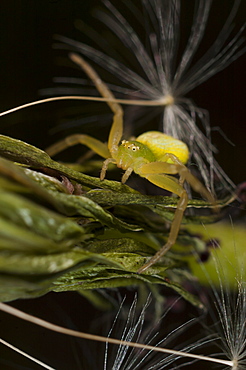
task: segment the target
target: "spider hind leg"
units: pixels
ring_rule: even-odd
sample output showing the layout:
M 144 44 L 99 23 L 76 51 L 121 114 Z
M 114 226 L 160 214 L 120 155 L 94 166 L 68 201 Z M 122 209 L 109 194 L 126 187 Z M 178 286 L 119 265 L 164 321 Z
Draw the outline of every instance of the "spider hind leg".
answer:
M 138 273 L 142 273 L 157 262 L 175 243 L 177 238 L 184 213 L 187 207 L 188 199 L 188 195 L 183 186 L 184 181 L 188 182 L 194 190 L 198 192 L 216 207 L 216 201 L 212 195 L 202 184 L 196 177 L 191 174 L 187 167 L 182 164 L 175 155 L 169 154 L 165 155 L 166 160 L 171 159 L 173 163 L 161 162 L 153 162 L 143 165 L 138 172 L 140 176 L 144 177 L 159 187 L 167 190 L 179 196 L 180 197 L 177 206 L 167 242 L 151 259 L 138 270 Z M 175 174 L 179 174 L 180 178 L 178 182 L 171 176 Z
M 183 215 L 186 209 L 188 201 L 188 196 L 186 190 L 178 183 L 173 179 L 164 175 L 153 174 L 146 176 L 149 181 L 161 187 L 169 190 L 176 194 L 180 197 L 177 206 L 167 242 L 162 247 L 154 256 L 137 271 L 138 273 L 142 273 L 146 271 L 150 267 L 160 260 L 161 257 L 166 254 L 167 251 L 175 244 L 180 228 L 181 223 L 182 221 Z M 162 181 L 162 186 L 159 185 Z

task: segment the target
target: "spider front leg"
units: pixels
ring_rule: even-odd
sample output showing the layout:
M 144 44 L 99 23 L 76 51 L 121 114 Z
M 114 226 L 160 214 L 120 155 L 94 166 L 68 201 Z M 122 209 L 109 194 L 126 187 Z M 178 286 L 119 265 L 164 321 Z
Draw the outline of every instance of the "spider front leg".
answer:
M 180 198 L 175 212 L 168 239 L 165 245 L 145 264 L 138 270 L 138 273 L 143 273 L 150 267 L 160 260 L 160 259 L 175 243 L 179 232 L 182 219 L 188 203 L 188 196 L 186 191 L 183 187 L 183 182 L 186 181 L 190 184 L 195 191 L 197 191 L 215 205 L 215 200 L 208 190 L 201 184 L 199 180 L 195 178 L 185 166 L 173 155 L 166 154 L 166 159 L 171 159 L 176 163 L 156 162 L 152 162 L 142 166 L 139 171 L 139 175 L 146 178 L 151 182 L 160 187 L 178 195 Z M 172 179 L 170 176 L 166 176 L 165 174 L 176 174 L 177 172 L 180 176 L 180 182 L 177 182 L 175 178 Z
M 105 178 L 106 171 L 109 163 L 116 163 L 115 158 L 118 152 L 118 145 L 121 139 L 123 131 L 123 111 L 120 105 L 116 102 L 112 101 L 115 97 L 98 75 L 94 69 L 79 55 L 72 53 L 70 55 L 71 60 L 75 62 L 88 76 L 94 83 L 98 91 L 106 101 L 114 114 L 113 123 L 109 135 L 108 144 L 105 144 L 90 136 L 81 134 L 72 135 L 52 145 L 45 150 L 51 157 L 69 147 L 79 144 L 85 145 L 104 158 L 107 158 L 103 165 L 100 176 L 101 181 Z
M 88 76 L 93 82 L 98 91 L 106 101 L 114 114 L 112 127 L 111 128 L 107 145 L 87 135 L 79 134 L 72 135 L 54 144 L 46 149 L 47 153 L 52 156 L 69 147 L 77 144 L 81 144 L 85 145 L 101 156 L 106 158 L 101 171 L 100 179 L 103 180 L 109 163 L 116 163 L 115 159 L 118 153 L 118 145 L 122 137 L 123 129 L 123 111 L 120 105 L 115 101 L 115 97 L 112 92 L 108 89 L 107 85 L 103 82 L 96 72 L 82 57 L 77 54 L 71 53 L 70 56 L 71 60 L 77 64 Z
M 118 145 L 122 137 L 123 131 L 123 111 L 121 106 L 115 101 L 116 99 L 112 92 L 111 92 L 107 86 L 101 79 L 96 72 L 81 56 L 77 54 L 71 53 L 70 56 L 71 60 L 77 64 L 88 76 L 92 81 L 100 94 L 105 98 L 108 105 L 114 114 L 113 123 L 110 132 L 108 142 L 108 148 L 110 152 L 112 157 L 114 157 L 114 154 L 118 152 Z
M 103 157 L 104 158 L 108 158 L 110 157 L 110 153 L 106 144 L 90 136 L 82 134 L 75 134 L 69 136 L 62 140 L 57 142 L 46 149 L 46 152 L 51 156 L 53 156 L 64 150 L 69 147 L 74 146 L 78 144 L 82 144 L 86 146 L 92 150 L 97 154 Z

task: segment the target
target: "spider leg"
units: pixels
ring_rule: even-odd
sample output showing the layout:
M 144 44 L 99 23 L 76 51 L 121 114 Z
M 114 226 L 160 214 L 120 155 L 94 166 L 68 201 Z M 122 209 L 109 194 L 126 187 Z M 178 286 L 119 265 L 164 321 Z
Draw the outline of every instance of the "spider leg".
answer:
M 175 243 L 178 235 L 183 216 L 184 212 L 186 209 L 188 201 L 188 196 L 186 190 L 177 182 L 169 177 L 164 176 L 166 175 L 154 174 L 150 174 L 145 177 L 151 182 L 162 188 L 166 189 L 178 195 L 180 198 L 176 208 L 173 221 L 171 227 L 168 239 L 165 245 L 163 245 L 161 249 L 145 264 L 138 270 L 138 273 L 142 273 L 157 262 Z
M 177 238 L 184 213 L 187 207 L 188 197 L 187 193 L 183 187 L 184 180 L 186 181 L 191 185 L 194 190 L 198 192 L 212 203 L 215 204 L 215 199 L 196 177 L 191 174 L 187 167 L 182 164 L 175 155 L 169 154 L 165 155 L 165 160 L 171 160 L 172 163 L 162 162 L 151 162 L 143 165 L 139 168 L 138 173 L 140 176 L 144 177 L 159 187 L 178 195 L 180 199 L 177 206 L 167 242 L 151 259 L 138 270 L 138 274 L 145 271 L 159 260 L 175 243 Z M 178 183 L 176 179 L 166 175 L 178 174 L 180 175 L 180 179 Z
M 62 140 L 52 145 L 46 149 L 46 151 L 51 157 L 71 146 L 78 145 L 76 144 L 81 144 L 85 145 L 95 152 L 97 154 L 103 157 L 103 158 L 107 158 L 110 157 L 110 153 L 108 149 L 106 144 L 90 136 L 81 134 L 75 134 L 69 136 Z
M 109 99 L 107 102 L 108 105 L 114 114 L 113 123 L 110 132 L 108 142 L 108 147 L 111 154 L 112 155 L 118 151 L 118 145 L 122 137 L 123 131 L 123 111 L 121 107 L 118 103 L 109 100 L 115 100 L 115 97 L 104 82 L 101 79 L 96 72 L 80 55 L 72 53 L 70 57 L 75 63 L 81 67 L 91 80 L 92 80 L 100 94 L 105 98 Z
M 206 199 L 216 207 L 216 201 L 214 197 L 194 175 L 192 175 L 188 168 L 178 160 L 178 159 L 174 154 L 167 153 L 163 156 L 163 160 L 165 157 L 166 161 L 164 162 L 151 162 L 143 165 L 137 173 L 141 176 L 145 177 L 149 174 L 179 174 L 180 177 L 179 182 L 182 185 L 186 180 L 190 184 L 194 191 L 199 193 Z M 167 160 L 171 160 L 172 163 L 166 162 Z
M 108 168 L 109 163 L 114 163 L 115 165 L 116 161 L 112 158 L 107 158 L 103 163 L 103 164 L 100 174 L 100 179 L 101 181 L 104 180 L 105 176 L 106 176 L 106 172 Z

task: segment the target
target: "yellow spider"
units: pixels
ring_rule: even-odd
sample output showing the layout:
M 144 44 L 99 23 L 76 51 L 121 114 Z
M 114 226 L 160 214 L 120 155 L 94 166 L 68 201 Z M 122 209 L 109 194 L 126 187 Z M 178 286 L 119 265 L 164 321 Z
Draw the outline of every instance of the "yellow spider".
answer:
M 123 111 L 121 106 L 117 102 L 113 94 L 93 69 L 83 58 L 76 54 L 71 54 L 71 59 L 82 68 L 93 82 L 100 93 L 106 100 L 114 115 L 113 122 L 109 135 L 108 143 L 106 144 L 92 137 L 82 134 L 74 134 L 62 140 L 47 148 L 47 153 L 52 156 L 65 149 L 70 146 L 81 144 L 85 145 L 101 156 L 105 158 L 100 176 L 101 181 L 105 178 L 107 168 L 109 163 L 113 163 L 125 171 L 122 177 L 122 183 L 125 183 L 133 171 L 137 174 L 147 179 L 152 183 L 177 195 L 180 197 L 171 227 L 169 236 L 165 245 L 147 262 L 137 272 L 142 273 L 155 263 L 172 247 L 176 240 L 184 212 L 186 210 L 188 199 L 187 193 L 183 185 L 186 180 L 196 192 L 198 192 L 210 202 L 215 204 L 215 199 L 196 177 L 193 176 L 185 165 L 189 157 L 189 151 L 185 143 L 172 137 L 156 131 L 147 132 L 130 141 L 122 140 L 123 130 Z M 179 180 L 169 175 L 174 175 L 179 174 Z

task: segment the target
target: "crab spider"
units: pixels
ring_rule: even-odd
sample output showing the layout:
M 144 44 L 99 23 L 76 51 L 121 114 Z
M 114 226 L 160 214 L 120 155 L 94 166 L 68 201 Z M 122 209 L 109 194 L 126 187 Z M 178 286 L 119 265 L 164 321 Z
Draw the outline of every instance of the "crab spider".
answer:
M 122 183 L 125 183 L 133 171 L 140 176 L 145 178 L 152 183 L 179 196 L 179 200 L 177 206 L 167 242 L 157 253 L 138 270 L 138 273 L 142 273 L 155 263 L 173 246 L 176 241 L 180 227 L 183 215 L 187 207 L 188 197 L 187 193 L 183 186 L 184 182 L 187 181 L 195 191 L 199 193 L 211 203 L 215 203 L 214 197 L 210 193 L 197 178 L 193 176 L 185 165 L 189 157 L 189 151 L 185 143 L 172 137 L 157 131 L 151 131 L 142 134 L 134 140 L 129 141 L 125 140 L 121 141 L 123 133 L 123 111 L 121 106 L 117 102 L 113 94 L 91 66 L 80 56 L 76 54 L 71 54 L 70 57 L 76 64 L 80 66 L 93 82 L 100 93 L 105 99 L 114 114 L 112 126 L 109 135 L 108 143 L 106 144 L 90 136 L 82 134 L 74 134 L 52 145 L 47 149 L 47 153 L 52 156 L 65 149 L 70 146 L 81 144 L 85 145 L 99 155 L 105 158 L 100 175 L 100 180 L 104 180 L 109 163 L 113 163 L 125 171 L 122 177 Z M 171 176 L 176 174 L 180 176 L 179 180 Z

